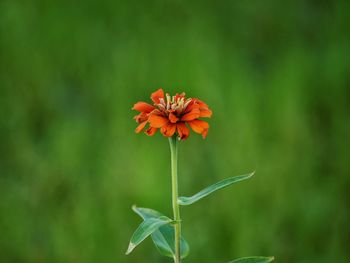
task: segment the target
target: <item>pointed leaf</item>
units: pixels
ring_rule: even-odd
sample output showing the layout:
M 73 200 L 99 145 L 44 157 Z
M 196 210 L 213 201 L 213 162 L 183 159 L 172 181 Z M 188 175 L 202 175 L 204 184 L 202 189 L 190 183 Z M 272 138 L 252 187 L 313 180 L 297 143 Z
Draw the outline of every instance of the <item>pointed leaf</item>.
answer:
M 143 221 L 136 230 L 131 238 L 126 254 L 127 255 L 131 253 L 134 248 L 150 235 L 154 232 L 160 227 L 164 225 L 168 224 L 173 221 L 165 216 L 161 216 L 161 217 L 154 218 L 150 218 Z
M 155 245 L 160 253 L 165 256 L 171 257 L 173 258 L 175 254 L 175 242 L 174 244 L 175 236 L 174 227 L 168 224 L 160 227 L 159 229 L 152 233 L 152 239 Z M 134 206 L 133 207 L 134 212 L 141 216 L 145 220 L 156 217 L 155 218 L 163 216 L 164 215 L 155 210 L 147 208 L 141 208 Z M 180 244 L 180 248 L 181 258 L 185 258 L 189 253 L 190 249 L 188 244 L 185 239 L 181 235 Z
M 261 257 L 255 256 L 257 257 L 246 257 L 237 259 L 229 262 L 230 263 L 266 263 L 270 262 L 274 260 L 274 257 Z
M 178 204 L 183 205 L 188 205 L 192 204 L 201 199 L 216 191 L 232 184 L 235 183 L 248 179 L 253 176 L 254 172 L 249 174 L 231 177 L 223 180 L 208 187 L 202 190 L 196 194 L 190 197 L 179 197 L 178 200 Z

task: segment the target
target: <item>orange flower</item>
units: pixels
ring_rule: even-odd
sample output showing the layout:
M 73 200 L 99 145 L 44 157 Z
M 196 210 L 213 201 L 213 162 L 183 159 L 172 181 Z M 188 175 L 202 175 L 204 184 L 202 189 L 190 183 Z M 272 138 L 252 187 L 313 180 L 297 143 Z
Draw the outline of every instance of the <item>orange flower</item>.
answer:
M 171 97 L 168 93 L 164 96 L 164 90 L 159 89 L 150 95 L 153 102 L 153 105 L 143 102 L 137 102 L 132 109 L 141 112 L 134 117 L 134 118 L 139 125 L 136 129 L 136 133 L 140 133 L 145 128 L 148 123 L 149 125 L 145 132 L 148 136 L 153 136 L 159 128 L 162 134 L 167 137 L 171 137 L 176 133 L 182 141 L 189 136 L 190 131 L 187 124 L 191 127 L 194 132 L 201 134 L 203 138 L 205 138 L 209 128 L 209 124 L 199 118 L 205 117 L 210 118 L 212 113 L 207 104 L 196 98 L 186 98 L 185 93 L 177 94 Z

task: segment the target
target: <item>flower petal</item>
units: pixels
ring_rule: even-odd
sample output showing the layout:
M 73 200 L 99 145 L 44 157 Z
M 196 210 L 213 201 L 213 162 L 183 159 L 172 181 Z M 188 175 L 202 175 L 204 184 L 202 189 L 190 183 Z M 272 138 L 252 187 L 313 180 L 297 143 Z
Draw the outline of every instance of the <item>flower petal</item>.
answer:
M 181 122 L 177 123 L 177 131 L 181 140 L 186 140 L 189 135 L 190 131 L 184 122 Z
M 169 119 L 171 123 L 176 123 L 179 119 L 176 115 L 171 112 L 169 115 Z
M 202 109 L 202 107 L 205 108 L 209 108 L 209 106 L 207 104 L 200 100 L 196 98 L 194 100 L 196 104 L 198 104 Z
M 200 107 L 200 117 L 206 117 L 210 118 L 212 115 L 212 111 L 210 109 L 206 108 L 207 109 L 201 109 Z
M 139 111 L 140 112 L 144 112 L 148 113 L 155 109 L 155 107 L 145 102 L 141 102 L 143 101 L 135 103 L 132 109 L 135 110 Z
M 158 89 L 158 90 L 152 93 L 151 96 L 152 101 L 156 104 L 159 104 L 160 102 L 160 100 L 158 99 L 163 98 L 164 100 L 164 93 L 163 89 Z
M 134 119 L 135 119 L 137 123 L 140 123 L 147 120 L 148 118 L 148 114 L 144 112 L 141 112 L 141 113 L 135 116 L 134 115 Z
M 169 123 L 165 124 L 165 125 L 161 127 L 161 132 L 164 136 L 169 137 L 173 136 L 176 130 L 176 124 L 172 123 Z
M 149 136 L 152 136 L 157 132 L 158 128 L 150 127 L 144 132 Z
M 144 128 L 147 123 L 147 121 L 143 121 L 145 122 L 141 122 L 137 127 L 135 130 L 136 133 L 140 133 Z
M 198 109 L 198 105 L 196 105 L 194 100 L 192 99 L 188 99 L 186 103 L 185 102 L 186 108 L 185 106 L 184 112 L 187 113 L 193 110 L 193 108 L 197 107 Z
M 150 116 L 148 120 L 150 122 L 150 126 L 156 128 L 160 128 L 164 125 L 170 121 L 166 118 L 162 116 L 154 114 L 150 115 Z
M 182 116 L 181 121 L 191 121 L 196 119 L 200 117 L 200 110 L 196 107 L 194 107 L 191 111 Z
M 205 139 L 207 135 L 208 131 L 208 129 L 204 129 L 204 131 L 202 133 L 202 138 Z
M 193 120 L 188 122 L 193 131 L 195 131 L 197 133 L 202 134 L 203 137 L 203 131 L 204 133 L 206 129 L 207 131 L 209 127 L 209 124 L 206 122 L 201 120 Z

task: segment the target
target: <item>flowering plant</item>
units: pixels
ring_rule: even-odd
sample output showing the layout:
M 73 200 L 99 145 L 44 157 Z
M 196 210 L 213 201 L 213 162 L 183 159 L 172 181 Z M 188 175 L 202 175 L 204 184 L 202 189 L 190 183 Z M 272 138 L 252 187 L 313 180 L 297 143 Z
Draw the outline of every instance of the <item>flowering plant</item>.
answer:
M 154 243 L 161 254 L 173 258 L 175 263 L 178 263 L 189 254 L 189 245 L 183 237 L 181 233 L 181 227 L 180 206 L 190 205 L 199 200 L 220 189 L 235 183 L 251 178 L 254 173 L 236 176 L 225 179 L 212 185 L 189 197 L 178 196 L 177 154 L 178 142 L 187 139 L 190 133 L 188 126 L 195 132 L 202 135 L 203 139 L 207 136 L 209 125 L 206 121 L 201 120 L 200 118 L 210 118 L 212 113 L 207 104 L 196 98 L 186 98 L 185 93 L 177 94 L 171 97 L 168 93 L 164 95 L 164 91 L 160 89 L 151 94 L 152 105 L 145 102 L 137 102 L 132 109 L 140 112 L 134 118 L 138 124 L 135 132 L 139 133 L 144 130 L 147 124 L 149 127 L 144 131 L 147 135 L 152 136 L 159 130 L 164 136 L 169 138 L 171 158 L 172 198 L 173 218 L 170 218 L 155 210 L 147 208 L 142 208 L 134 206 L 132 208 L 143 220 L 132 236 L 127 250 L 126 254 L 130 254 L 136 246 L 149 236 L 151 236 Z M 270 262 L 275 258 L 271 257 L 247 257 L 230 261 L 230 263 L 265 263 Z

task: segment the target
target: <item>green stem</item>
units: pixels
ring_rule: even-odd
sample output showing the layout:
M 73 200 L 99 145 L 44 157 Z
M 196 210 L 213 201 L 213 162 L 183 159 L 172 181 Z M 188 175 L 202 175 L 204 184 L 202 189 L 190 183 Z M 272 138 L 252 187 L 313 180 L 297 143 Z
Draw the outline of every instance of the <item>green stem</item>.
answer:
M 181 226 L 181 222 L 179 205 L 177 201 L 178 197 L 178 188 L 177 167 L 177 149 L 178 141 L 176 136 L 174 136 L 170 138 L 169 139 L 171 154 L 171 165 L 172 187 L 172 203 L 175 225 L 174 224 L 175 230 L 175 253 L 174 262 L 176 263 L 180 263 L 181 261 L 180 246 Z

